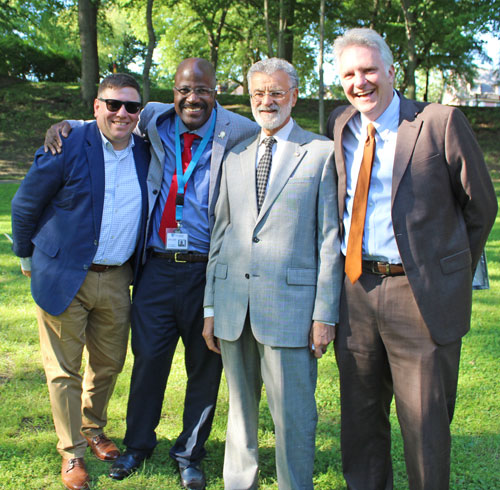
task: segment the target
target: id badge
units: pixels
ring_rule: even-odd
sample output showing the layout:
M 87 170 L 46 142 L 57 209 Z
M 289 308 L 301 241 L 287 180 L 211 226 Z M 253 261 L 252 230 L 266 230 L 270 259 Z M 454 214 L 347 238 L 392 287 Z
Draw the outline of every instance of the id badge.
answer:
M 188 244 L 189 240 L 188 235 L 189 234 L 181 232 L 178 228 L 166 228 L 166 250 L 173 250 L 188 251 Z

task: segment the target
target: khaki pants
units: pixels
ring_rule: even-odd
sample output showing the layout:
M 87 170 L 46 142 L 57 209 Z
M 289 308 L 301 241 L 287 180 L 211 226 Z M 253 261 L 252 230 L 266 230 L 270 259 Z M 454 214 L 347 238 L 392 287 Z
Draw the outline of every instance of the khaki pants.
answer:
M 132 278 L 132 270 L 129 263 L 123 266 L 100 273 L 89 271 L 84 283 L 67 309 L 60 315 L 54 317 L 37 306 L 41 351 L 46 375 L 55 427 L 59 440 L 57 449 L 64 458 L 83 457 L 88 444 L 82 434 L 93 436 L 101 433 L 107 421 L 107 408 L 117 377 L 123 366 L 126 354 L 129 328 L 130 302 L 130 286 Z M 83 381 L 80 371 L 84 346 L 86 363 Z

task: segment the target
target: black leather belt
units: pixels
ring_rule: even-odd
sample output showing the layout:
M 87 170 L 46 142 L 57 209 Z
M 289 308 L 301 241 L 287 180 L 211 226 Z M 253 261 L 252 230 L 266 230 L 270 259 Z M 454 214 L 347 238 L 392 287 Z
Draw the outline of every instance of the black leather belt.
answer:
M 195 252 L 164 252 L 152 251 L 151 256 L 169 260 L 179 263 L 183 263 L 208 262 L 208 254 L 199 253 Z
M 393 264 L 385 262 L 375 261 L 370 261 L 362 260 L 362 271 L 370 273 L 380 275 L 393 276 L 406 275 L 402 264 Z
M 92 263 L 89 267 L 89 270 L 100 273 L 109 271 L 110 270 L 115 269 L 122 266 L 116 265 L 110 265 L 96 264 Z

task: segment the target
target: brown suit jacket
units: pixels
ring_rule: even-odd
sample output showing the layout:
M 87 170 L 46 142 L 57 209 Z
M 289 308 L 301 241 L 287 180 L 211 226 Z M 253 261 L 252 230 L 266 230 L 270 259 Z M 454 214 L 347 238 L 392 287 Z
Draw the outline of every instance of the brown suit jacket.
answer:
M 392 219 L 395 236 L 404 268 L 417 303 L 434 341 L 444 344 L 457 340 L 469 330 L 472 298 L 472 277 L 496 215 L 498 206 L 494 189 L 478 143 L 463 113 L 458 109 L 437 104 L 427 104 L 406 99 L 399 93 L 401 100 L 399 125 L 393 170 L 392 193 Z M 333 111 L 328 118 L 327 134 L 334 139 L 336 165 L 338 176 L 339 217 L 344 216 L 346 192 L 346 173 L 342 143 L 343 132 L 347 123 L 357 112 L 353 106 L 342 106 Z M 342 236 L 344 231 L 341 219 L 340 230 Z

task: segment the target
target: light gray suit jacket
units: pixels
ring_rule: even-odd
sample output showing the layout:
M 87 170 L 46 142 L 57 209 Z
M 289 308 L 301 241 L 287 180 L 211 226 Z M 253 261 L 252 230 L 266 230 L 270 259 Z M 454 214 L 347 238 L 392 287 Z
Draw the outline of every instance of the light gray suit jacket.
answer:
M 241 335 L 248 310 L 254 336 L 262 344 L 283 347 L 303 347 L 308 345 L 308 336 L 313 320 L 334 323 L 338 322 L 339 300 L 342 277 L 342 264 L 338 234 L 337 192 L 333 156 L 333 144 L 325 138 L 306 131 L 294 124 L 283 158 L 272 175 L 261 211 L 257 214 L 256 193 L 256 159 L 259 137 L 253 137 L 238 145 L 229 153 L 224 162 L 219 197 L 215 212 L 216 221 L 212 236 L 204 304 L 214 307 L 215 337 L 226 340 L 235 340 Z
M 210 174 L 209 203 L 209 220 L 210 228 L 213 228 L 215 202 L 217 201 L 220 178 L 221 163 L 226 152 L 238 143 L 257 133 L 259 129 L 257 124 L 245 117 L 229 111 L 216 103 L 217 115 L 212 150 Z M 165 159 L 164 147 L 158 132 L 158 124 L 165 118 L 173 114 L 175 110 L 174 105 L 156 102 L 149 102 L 141 113 L 138 128 L 139 133 L 151 142 L 151 159 L 147 181 L 149 204 L 149 209 L 146 233 L 149 234 L 152 213 L 161 188 Z

